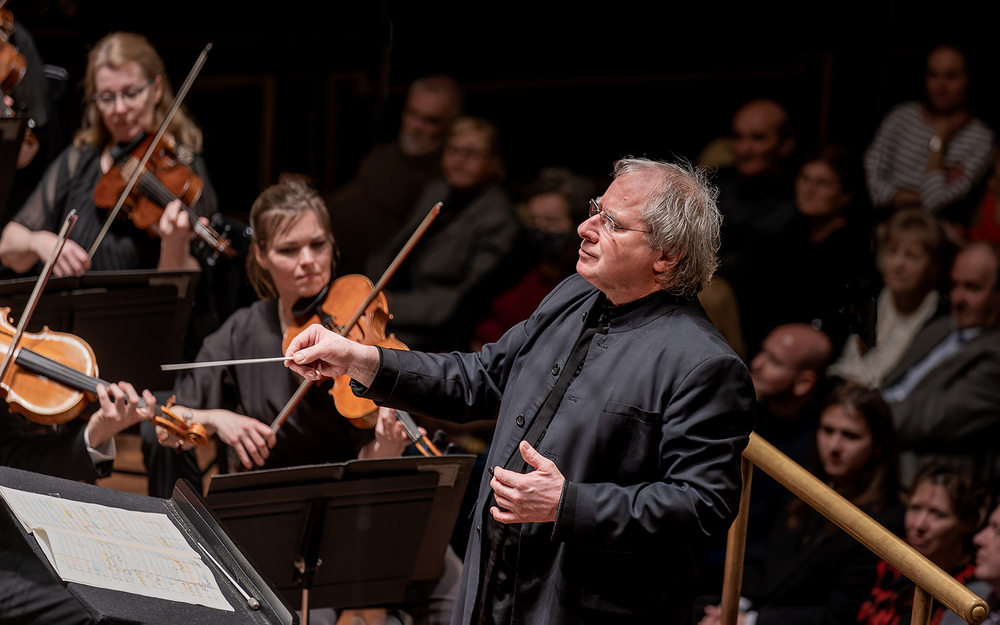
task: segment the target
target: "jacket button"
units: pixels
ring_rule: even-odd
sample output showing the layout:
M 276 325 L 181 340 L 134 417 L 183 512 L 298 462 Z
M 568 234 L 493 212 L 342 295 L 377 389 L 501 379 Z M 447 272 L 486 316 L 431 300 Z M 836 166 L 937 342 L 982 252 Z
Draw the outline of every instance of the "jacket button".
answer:
M 517 426 L 522 427 L 524 426 L 525 420 L 522 414 L 518 414 L 516 418 L 516 422 Z
M 552 375 L 554 376 L 558 375 L 560 368 L 558 364 L 554 364 L 551 370 Z

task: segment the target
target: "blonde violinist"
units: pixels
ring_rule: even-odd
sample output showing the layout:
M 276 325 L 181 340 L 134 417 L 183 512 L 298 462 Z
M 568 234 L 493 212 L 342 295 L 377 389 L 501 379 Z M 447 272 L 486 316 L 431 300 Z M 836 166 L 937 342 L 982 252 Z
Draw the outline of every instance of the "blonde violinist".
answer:
M 192 230 L 189 217 L 178 201 L 169 202 L 158 221 L 146 233 L 125 220 L 116 219 L 90 259 L 88 252 L 104 225 L 108 212 L 95 206 L 94 195 L 100 181 L 144 134 L 154 135 L 174 99 L 162 60 L 146 39 L 138 34 L 115 32 L 101 39 L 89 53 L 85 79 L 85 110 L 81 127 L 70 144 L 51 165 L 38 186 L 0 235 L 0 263 L 22 274 L 46 259 L 56 243 L 55 233 L 69 211 L 76 209 L 79 219 L 54 268 L 54 276 L 78 275 L 88 270 L 170 269 L 195 268 L 199 265 L 191 253 Z M 216 197 L 199 154 L 202 146 L 202 133 L 181 108 L 172 119 L 166 135 L 180 164 L 187 166 L 205 183 L 199 198 L 190 208 L 200 216 L 216 212 Z

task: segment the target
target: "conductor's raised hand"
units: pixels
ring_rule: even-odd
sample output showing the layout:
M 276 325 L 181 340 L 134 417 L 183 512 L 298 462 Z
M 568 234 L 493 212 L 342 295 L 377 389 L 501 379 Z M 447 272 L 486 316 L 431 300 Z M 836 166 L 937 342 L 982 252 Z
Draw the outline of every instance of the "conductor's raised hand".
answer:
M 378 366 L 378 349 L 372 346 L 364 346 L 344 338 L 314 323 L 292 339 L 284 355 L 294 358 L 284 364 L 306 379 L 313 380 L 349 375 L 365 385 L 370 385 Z
M 525 441 L 521 441 L 519 450 L 526 463 L 535 468 L 531 473 L 523 474 L 496 467 L 490 483 L 499 507 L 491 507 L 491 513 L 496 520 L 503 523 L 546 522 L 555 521 L 563 486 L 565 479 L 554 463 L 540 454 Z

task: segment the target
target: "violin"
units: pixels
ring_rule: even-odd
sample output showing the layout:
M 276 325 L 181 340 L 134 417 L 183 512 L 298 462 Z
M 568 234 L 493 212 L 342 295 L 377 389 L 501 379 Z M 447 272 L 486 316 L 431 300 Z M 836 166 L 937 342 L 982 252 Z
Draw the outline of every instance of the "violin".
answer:
M 110 386 L 98 377 L 98 368 L 93 350 L 86 342 L 72 334 L 51 331 L 47 326 L 40 333 L 24 333 L 14 359 L 0 385 L 0 392 L 4 395 L 11 411 L 21 414 L 33 422 L 45 425 L 53 425 L 67 422 L 79 415 L 88 404 L 96 400 L 97 385 Z M 155 406 L 152 420 L 180 438 L 195 444 L 206 444 L 209 438 L 203 426 L 188 423 L 170 411 L 173 397 L 165 406 Z M 6 354 L 17 329 L 10 322 L 10 308 L 0 308 L 0 348 Z M 143 408 L 147 405 L 141 398 L 138 408 Z
M 407 346 L 390 334 L 386 335 L 386 325 L 391 318 L 385 294 L 379 291 L 366 307 L 352 327 L 346 327 L 352 315 L 373 291 L 375 285 L 363 275 L 353 274 L 339 277 L 326 287 L 312 300 L 293 308 L 294 323 L 285 331 L 282 342 L 283 353 L 287 349 L 293 338 L 311 325 L 319 323 L 324 327 L 363 345 L 373 345 L 396 349 L 407 350 Z M 339 413 L 357 426 L 357 420 L 373 414 L 378 407 L 370 400 L 355 396 L 350 387 L 350 377 L 345 375 L 334 379 L 334 385 L 330 392 Z M 365 421 L 365 426 L 374 427 L 374 422 Z
M 185 165 L 180 162 L 175 154 L 176 144 L 172 138 L 165 134 L 155 147 L 135 185 L 125 200 L 123 213 L 139 228 L 148 232 L 153 225 L 158 223 L 166 204 L 179 199 L 194 232 L 214 250 L 230 259 L 235 258 L 236 251 L 229 241 L 200 219 L 189 207 L 195 203 L 200 196 L 203 188 L 203 181 Z M 135 172 L 142 156 L 151 145 L 154 136 L 143 133 L 131 144 L 99 181 L 94 194 L 94 202 L 97 207 L 111 210 L 119 200 L 129 180 Z

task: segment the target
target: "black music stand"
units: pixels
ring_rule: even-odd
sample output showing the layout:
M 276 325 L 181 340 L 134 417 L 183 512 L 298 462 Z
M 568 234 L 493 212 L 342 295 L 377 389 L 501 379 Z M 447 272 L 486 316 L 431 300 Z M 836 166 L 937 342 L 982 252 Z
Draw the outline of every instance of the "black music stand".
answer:
M 11 216 L 6 215 L 8 201 L 12 189 L 17 159 L 27 126 L 28 118 L 12 117 L 10 118 L 0 118 L 0 223 L 6 223 Z
M 46 325 L 52 330 L 71 333 L 86 341 L 94 350 L 102 379 L 112 382 L 123 380 L 130 382 L 138 389 L 171 389 L 174 383 L 174 373 L 159 370 L 161 364 L 179 362 L 182 357 L 184 339 L 192 312 L 199 270 L 137 270 L 117 272 L 89 272 L 79 276 L 51 278 L 28 326 L 29 331 L 36 332 Z M 11 308 L 11 315 L 21 315 L 35 283 L 35 277 L 0 281 L 0 306 Z
M 462 454 L 437 457 L 412 456 L 270 470 L 213 476 L 206 502 L 291 606 L 346 608 L 400 603 L 409 581 L 437 578 L 476 456 Z
M 24 587 L 61 597 L 68 603 L 89 614 L 96 623 L 131 623 L 205 625 L 247 624 L 296 625 L 298 617 L 273 586 L 254 567 L 234 539 L 222 526 L 190 484 L 179 480 L 171 499 L 159 499 L 94 486 L 6 467 L 0 467 L 0 484 L 21 490 L 143 512 L 163 513 L 170 517 L 195 551 L 202 553 L 195 543 L 205 546 L 246 592 L 259 601 L 260 608 L 254 611 L 232 583 L 207 558 L 205 563 L 212 571 L 223 594 L 235 611 L 231 612 L 80 584 L 62 582 L 43 553 L 34 537 L 28 533 L 5 504 L 0 515 L 0 577 L 24 581 Z M 0 594 L 13 592 L 11 583 L 0 589 Z

